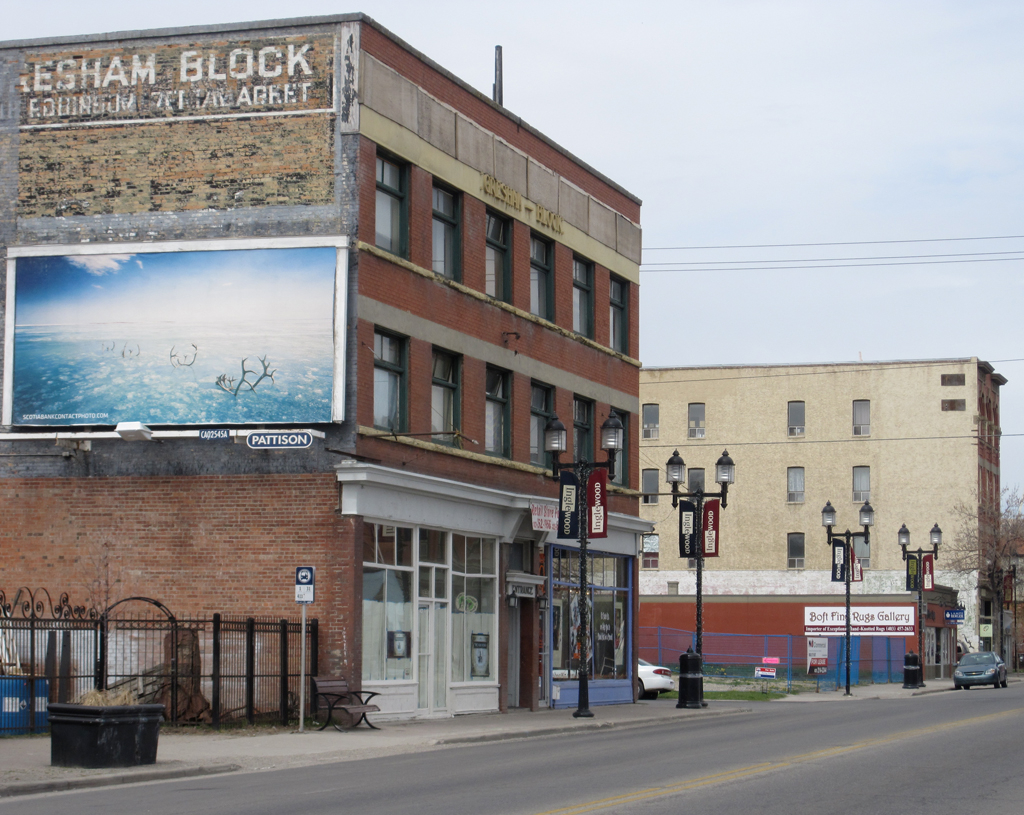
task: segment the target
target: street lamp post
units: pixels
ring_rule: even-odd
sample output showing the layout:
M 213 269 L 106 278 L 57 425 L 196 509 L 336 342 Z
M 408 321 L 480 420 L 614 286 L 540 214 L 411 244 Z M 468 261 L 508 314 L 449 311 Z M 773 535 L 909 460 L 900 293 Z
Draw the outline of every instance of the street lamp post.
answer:
M 904 563 L 910 558 L 916 558 L 918 566 L 917 573 L 918 597 L 918 656 L 921 667 L 920 681 L 918 687 L 925 687 L 924 677 L 925 667 L 923 648 L 923 632 L 925 621 L 923 555 L 931 555 L 937 560 L 938 550 L 942 540 L 942 532 L 936 522 L 929 534 L 931 548 L 927 550 L 919 548 L 914 552 L 908 552 L 908 547 L 910 543 L 910 533 L 906 525 L 902 524 L 898 532 L 898 542 L 901 548 Z
M 587 485 L 594 470 L 602 468 L 614 473 L 616 453 L 624 448 L 624 427 L 618 416 L 612 411 L 601 427 L 601 448 L 609 453 L 607 460 L 602 462 L 590 462 L 580 455 L 582 451 L 576 450 L 577 461 L 561 464 L 558 457 L 567 450 L 567 430 L 557 415 L 553 415 L 545 427 L 545 451 L 552 453 L 552 477 L 557 480 L 561 470 L 572 470 L 577 482 L 577 509 L 579 544 L 579 608 L 580 622 L 578 638 L 579 658 L 578 678 L 579 682 L 578 705 L 573 717 L 593 717 L 589 707 L 589 653 L 587 555 L 589 527 Z
M 701 486 L 691 492 L 680 489 L 680 484 L 684 483 L 685 475 L 685 463 L 676 449 L 666 464 L 666 479 L 671 486 L 672 507 L 679 510 L 679 538 L 680 554 L 682 555 L 684 535 L 683 519 L 685 506 L 681 503 L 680 498 L 693 498 L 695 507 L 693 527 L 696 540 L 696 652 L 701 668 L 699 683 L 701 706 L 707 706 L 703 701 L 702 645 L 703 629 L 702 578 L 704 555 L 703 506 L 706 498 L 721 498 L 721 509 L 726 508 L 728 488 L 735 480 L 735 466 L 726 449 L 716 463 L 716 481 L 721 487 L 721 493 L 706 493 Z M 676 706 L 681 708 L 687 706 L 681 692 Z
M 851 569 L 853 561 L 853 542 L 855 535 L 848 529 L 843 533 L 832 533 L 836 520 L 836 513 L 829 499 L 822 511 L 822 525 L 827 529 L 827 542 L 830 548 L 835 540 L 844 540 L 844 560 L 843 569 L 845 576 L 845 604 L 846 608 L 845 619 L 846 638 L 845 649 L 846 655 L 845 696 L 851 696 L 851 657 L 852 653 L 851 642 L 852 633 L 851 608 Z M 865 544 L 869 544 L 870 527 L 874 524 L 874 511 L 869 502 L 865 501 L 859 512 L 860 525 L 862 525 Z

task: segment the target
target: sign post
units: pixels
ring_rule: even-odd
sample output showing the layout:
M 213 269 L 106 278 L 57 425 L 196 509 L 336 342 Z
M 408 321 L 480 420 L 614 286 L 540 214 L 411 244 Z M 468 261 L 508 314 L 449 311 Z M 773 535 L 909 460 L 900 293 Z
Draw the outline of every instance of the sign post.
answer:
M 315 592 L 315 567 L 311 566 L 296 567 L 295 582 L 295 601 L 301 605 L 301 636 L 300 679 L 299 731 L 304 733 L 305 703 L 305 677 L 306 655 L 306 606 L 314 602 Z

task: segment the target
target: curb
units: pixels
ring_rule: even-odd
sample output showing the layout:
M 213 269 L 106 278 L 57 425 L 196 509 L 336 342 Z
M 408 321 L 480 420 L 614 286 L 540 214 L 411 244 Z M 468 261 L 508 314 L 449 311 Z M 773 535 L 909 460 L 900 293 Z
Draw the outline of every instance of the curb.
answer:
M 241 767 L 235 764 L 158 769 L 69 779 L 56 779 L 44 781 L 14 782 L 0 787 L 0 798 L 81 789 L 163 780 L 228 773 L 238 771 Z
M 565 725 L 519 732 L 509 731 L 436 739 L 430 743 L 437 745 L 446 745 L 467 744 L 541 737 L 577 732 L 591 732 L 604 729 L 625 729 L 673 723 L 682 724 L 693 722 L 708 716 L 717 717 L 753 712 L 751 708 L 738 708 L 729 710 L 702 711 L 700 715 L 695 715 L 672 717 L 653 717 L 623 722 L 597 722 Z

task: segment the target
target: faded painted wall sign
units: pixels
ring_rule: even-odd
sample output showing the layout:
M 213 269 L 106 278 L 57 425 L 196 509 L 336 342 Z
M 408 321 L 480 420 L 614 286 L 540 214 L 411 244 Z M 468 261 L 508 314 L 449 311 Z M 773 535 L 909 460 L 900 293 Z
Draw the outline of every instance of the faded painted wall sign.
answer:
M 334 46 L 332 37 L 275 37 L 266 39 L 166 45 L 132 49 L 90 48 L 29 54 L 16 86 L 21 95 L 20 125 L 21 129 L 91 125 L 121 124 L 172 119 L 225 118 L 303 114 L 334 111 L 332 80 Z

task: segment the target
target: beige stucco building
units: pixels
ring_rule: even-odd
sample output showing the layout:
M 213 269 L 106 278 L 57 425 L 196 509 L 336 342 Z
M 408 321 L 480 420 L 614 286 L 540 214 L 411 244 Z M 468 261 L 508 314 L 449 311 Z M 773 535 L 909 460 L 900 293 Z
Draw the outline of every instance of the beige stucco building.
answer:
M 831 582 L 830 555 L 820 513 L 828 500 L 837 509 L 837 531 L 858 531 L 858 509 L 868 499 L 876 512 L 869 545 L 854 545 L 865 567 L 863 582 L 852 585 L 852 598 L 910 600 L 897 533 L 903 523 L 911 532 L 911 549 L 928 545 L 928 532 L 937 522 L 948 543 L 956 527 L 952 506 L 977 490 L 981 500 L 999 500 L 999 388 L 1007 381 L 987 363 L 973 358 L 897 362 L 644 369 L 641 373 L 642 431 L 640 445 L 641 482 L 644 493 L 666 492 L 665 463 L 676 449 L 685 460 L 691 489 L 702 468 L 707 477 L 706 490 L 715 491 L 714 464 L 726 447 L 736 464 L 736 480 L 721 516 L 720 557 L 705 559 L 703 593 L 706 601 L 740 596 L 822 598 L 844 594 L 844 584 Z M 655 538 L 647 538 L 639 585 L 642 597 L 695 594 L 694 564 L 678 556 L 678 517 L 668 496 L 645 495 L 640 514 L 655 525 Z M 943 571 L 942 548 L 936 563 L 936 582 L 959 589 L 967 620 L 957 636 L 977 648 L 980 616 L 991 612 L 977 594 L 970 577 Z

